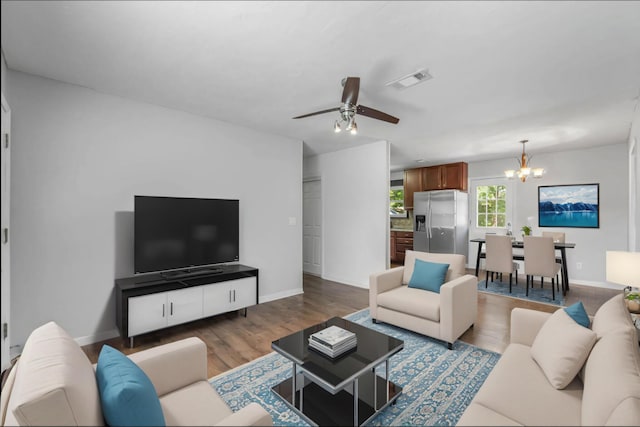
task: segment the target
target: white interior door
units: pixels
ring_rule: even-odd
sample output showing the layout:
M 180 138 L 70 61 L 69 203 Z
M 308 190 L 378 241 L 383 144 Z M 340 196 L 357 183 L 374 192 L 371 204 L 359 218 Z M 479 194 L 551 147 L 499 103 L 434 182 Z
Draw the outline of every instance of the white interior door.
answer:
M 9 142 L 10 128 L 10 111 L 3 93 L 1 99 L 1 123 L 2 135 L 1 174 L 1 256 L 1 325 L 0 335 L 2 343 L 1 348 L 1 369 L 3 370 L 9 367 L 10 361 L 10 336 L 9 332 L 10 312 L 10 242 L 9 238 L 10 200 L 10 146 Z
M 303 187 L 303 272 L 311 274 L 321 276 L 322 270 L 322 205 L 321 180 L 305 181 Z

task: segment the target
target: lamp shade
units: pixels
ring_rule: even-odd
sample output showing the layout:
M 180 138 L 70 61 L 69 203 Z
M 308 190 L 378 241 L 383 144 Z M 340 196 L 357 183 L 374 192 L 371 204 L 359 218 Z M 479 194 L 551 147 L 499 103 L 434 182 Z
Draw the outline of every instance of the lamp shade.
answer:
M 606 251 L 606 280 L 609 282 L 615 283 L 627 286 L 640 287 L 640 252 L 614 251 Z

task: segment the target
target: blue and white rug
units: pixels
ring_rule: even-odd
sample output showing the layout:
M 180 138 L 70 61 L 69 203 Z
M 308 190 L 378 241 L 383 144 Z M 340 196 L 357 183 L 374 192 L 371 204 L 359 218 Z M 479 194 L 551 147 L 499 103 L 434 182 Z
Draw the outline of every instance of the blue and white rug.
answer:
M 529 288 L 528 296 L 526 296 L 526 279 L 520 277 L 517 285 L 515 282 L 515 276 L 512 285 L 512 292 L 509 294 L 509 284 L 507 276 L 507 281 L 490 280 L 487 288 L 485 288 L 485 280 L 478 281 L 478 291 L 487 292 L 515 298 L 560 306 L 564 306 L 565 302 L 562 293 L 562 286 L 560 286 L 560 291 L 556 290 L 555 295 L 555 301 L 552 297 L 551 282 L 548 278 L 545 280 L 543 289 L 540 285 L 539 279 L 536 279 L 533 286 Z
M 370 310 L 366 309 L 346 316 L 347 319 L 404 341 L 404 349 L 390 359 L 390 380 L 403 387 L 403 391 L 394 405 L 388 407 L 370 421 L 369 425 L 432 425 L 451 426 L 455 425 L 499 359 L 500 355 L 459 341 L 455 342 L 453 350 L 447 350 L 446 343 L 386 324 L 373 324 L 369 315 Z M 234 412 L 254 401 L 268 410 L 272 416 L 274 425 L 308 425 L 271 391 L 271 387 L 290 377 L 293 363 L 276 353 L 272 353 L 210 379 L 210 383 Z

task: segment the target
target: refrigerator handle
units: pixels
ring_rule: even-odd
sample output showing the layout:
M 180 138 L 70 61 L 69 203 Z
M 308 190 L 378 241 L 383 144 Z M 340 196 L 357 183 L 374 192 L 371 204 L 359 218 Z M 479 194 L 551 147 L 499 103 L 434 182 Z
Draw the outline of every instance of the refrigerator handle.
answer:
M 432 213 L 431 208 L 431 201 L 430 199 L 428 203 L 427 214 L 427 219 L 428 217 L 427 224 L 427 236 L 430 240 L 432 238 L 431 219 L 432 219 L 431 216 Z

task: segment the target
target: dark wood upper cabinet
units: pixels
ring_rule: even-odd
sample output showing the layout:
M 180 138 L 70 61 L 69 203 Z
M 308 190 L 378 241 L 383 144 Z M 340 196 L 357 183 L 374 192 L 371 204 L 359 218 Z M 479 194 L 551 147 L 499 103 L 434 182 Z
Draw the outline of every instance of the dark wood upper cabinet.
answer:
M 467 163 L 461 162 L 447 164 L 434 166 L 423 168 L 423 191 L 450 189 L 455 189 L 467 192 L 468 167 Z
M 413 209 L 413 196 L 415 192 L 423 191 L 423 168 L 418 168 L 414 169 L 409 169 L 404 171 L 404 205 L 405 209 Z

